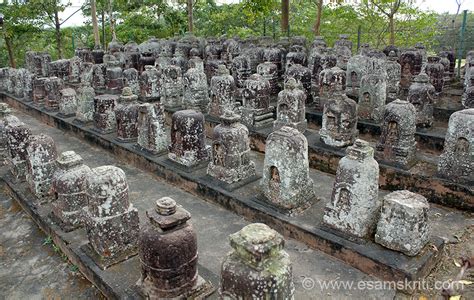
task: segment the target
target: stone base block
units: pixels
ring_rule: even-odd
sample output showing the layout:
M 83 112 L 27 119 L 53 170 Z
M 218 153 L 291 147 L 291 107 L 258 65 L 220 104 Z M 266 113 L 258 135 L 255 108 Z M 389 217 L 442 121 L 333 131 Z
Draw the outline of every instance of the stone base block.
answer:
M 284 122 L 277 120 L 274 121 L 273 126 L 273 131 L 274 131 L 278 130 L 284 126 L 295 128 L 302 133 L 303 133 L 306 131 L 307 127 L 307 120 L 305 119 L 304 121 L 300 122 L 292 123 Z
M 89 242 L 81 246 L 80 248 L 100 269 L 105 270 L 110 267 L 114 265 L 124 261 L 138 254 L 138 247 L 134 246 L 130 247 L 123 251 L 119 255 L 112 257 L 103 257 L 98 254 L 92 247 Z
M 187 173 L 191 173 L 197 170 L 205 168 L 208 166 L 208 160 L 202 161 L 194 165 L 189 165 L 189 166 L 182 164 L 179 162 L 168 157 L 169 158 L 165 160 L 164 159 L 163 164 L 168 166 L 172 168 L 174 168 Z
M 216 291 L 216 290 L 210 281 L 207 281 L 198 275 L 198 278 L 194 287 L 189 291 L 177 297 L 169 298 L 164 298 L 162 299 L 175 300 L 182 300 L 186 299 L 201 300 L 206 299 Z M 142 298 L 148 299 L 148 298 L 143 289 L 141 280 L 139 280 L 136 285 L 131 289 L 135 290 Z
M 54 211 L 52 211 L 48 216 L 52 223 L 53 223 L 59 227 L 64 232 L 70 232 L 82 227 L 84 226 L 80 223 L 77 223 L 73 224 L 64 222 L 59 216 L 58 217 Z
M 134 149 L 138 152 L 144 155 L 149 156 L 160 156 L 164 155 L 168 153 L 168 150 L 166 149 L 164 149 L 160 151 L 153 151 L 146 149 L 142 147 L 137 144 L 136 144 L 132 146 L 134 147 Z
M 58 112 L 56 115 L 60 118 L 68 118 L 75 117 L 76 114 L 74 113 L 66 113 Z
M 210 176 L 224 183 L 229 184 L 235 183 L 253 176 L 256 174 L 254 162 L 250 164 L 241 166 L 235 169 L 231 169 L 220 166 L 210 163 L 209 164 L 207 172 Z
M 262 177 L 258 175 L 253 175 L 244 179 L 238 181 L 230 184 L 219 180 L 209 175 L 208 175 L 201 177 L 201 181 L 202 180 L 210 185 L 220 188 L 221 188 L 229 192 L 231 192 L 244 186 L 253 182 L 257 181 Z

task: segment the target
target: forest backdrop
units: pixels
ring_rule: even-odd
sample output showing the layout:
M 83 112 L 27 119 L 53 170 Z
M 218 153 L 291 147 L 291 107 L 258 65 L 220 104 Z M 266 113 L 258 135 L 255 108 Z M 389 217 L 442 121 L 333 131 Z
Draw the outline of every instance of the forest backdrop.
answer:
M 405 48 L 421 41 L 430 51 L 435 52 L 444 47 L 458 48 L 460 44 L 460 34 L 463 14 L 460 10 L 456 15 L 440 14 L 419 10 L 413 0 L 362 0 L 357 4 L 346 4 L 342 1 L 302 0 L 242 0 L 238 3 L 217 5 L 215 0 L 88 0 L 79 8 L 87 18 L 84 26 L 66 27 L 62 26 L 66 19 L 60 20 L 59 15 L 69 4 L 54 0 L 38 0 L 20 1 L 14 0 L 0 6 L 0 11 L 3 15 L 3 38 L 0 43 L 0 66 L 14 65 L 23 66 L 25 52 L 29 50 L 49 52 L 54 59 L 71 57 L 77 47 L 93 47 L 97 42 L 102 46 L 111 41 L 113 33 L 123 43 L 130 41 L 141 43 L 152 37 L 162 38 L 180 35 L 191 29 L 196 36 L 238 36 L 243 37 L 267 35 L 277 39 L 282 36 L 306 36 L 310 41 L 317 35 L 322 35 L 331 46 L 341 33 L 349 34 L 354 43 L 370 43 L 373 47 L 382 48 L 390 43 Z M 466 50 L 474 49 L 474 14 L 468 11 L 464 36 L 464 46 Z M 95 43 L 90 7 L 95 4 L 97 18 L 99 38 Z

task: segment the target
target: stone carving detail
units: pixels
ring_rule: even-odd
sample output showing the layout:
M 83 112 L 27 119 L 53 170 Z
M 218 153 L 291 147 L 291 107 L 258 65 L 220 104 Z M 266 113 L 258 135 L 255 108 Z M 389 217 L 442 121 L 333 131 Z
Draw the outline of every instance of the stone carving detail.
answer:
M 122 94 L 119 99 L 119 103 L 115 109 L 115 115 L 117 123 L 117 139 L 121 142 L 132 142 L 136 141 L 138 134 L 137 130 L 138 116 L 138 109 L 139 105 L 137 101 L 138 96 L 134 95 L 129 87 L 125 87 L 122 91 Z
M 214 128 L 212 138 L 212 153 L 211 160 L 208 166 L 207 173 L 211 176 L 220 180 L 228 184 L 244 180 L 256 175 L 254 162 L 250 158 L 250 142 L 248 129 L 239 122 L 240 116 L 227 111 L 221 118 L 221 123 Z
M 400 92 L 400 96 L 403 100 L 408 95 L 408 91 L 415 76 L 421 72 L 422 66 L 422 57 L 420 53 L 413 49 L 409 49 L 401 53 L 399 60 L 401 67 Z
M 102 259 L 115 259 L 123 256 L 136 250 L 139 232 L 139 223 L 138 212 L 129 201 L 129 188 L 125 174 L 122 169 L 114 166 L 102 166 L 91 169 L 90 174 L 87 178 L 86 183 L 86 194 L 88 206 L 85 215 L 87 234 L 90 246 L 95 253 Z
M 255 223 L 246 226 L 238 232 L 230 235 L 230 243 L 233 249 L 225 258 L 221 268 L 221 274 L 219 294 L 222 299 L 294 299 L 294 285 L 292 279 L 292 265 L 288 254 L 283 250 L 284 244 L 284 239 L 279 233 L 264 224 L 259 223 Z
M 445 139 L 444 150 L 440 157 L 438 164 L 438 171 L 440 175 L 455 182 L 465 183 L 472 186 L 474 182 L 474 108 L 454 112 L 450 117 L 448 128 Z
M 118 96 L 113 95 L 105 94 L 103 95 L 98 95 L 94 97 L 94 113 L 93 117 L 94 125 L 94 129 L 101 134 L 107 134 L 116 131 L 116 119 L 114 110 L 117 103 Z
M 93 121 L 94 111 L 94 104 L 95 92 L 89 82 L 83 82 L 77 92 L 77 103 L 76 120 L 81 123 L 86 124 Z
M 373 58 L 371 64 L 371 68 L 369 68 L 369 74 L 364 75 L 361 79 L 359 92 L 358 113 L 359 118 L 371 120 L 379 124 L 382 120 L 386 102 L 387 78 L 385 67 L 380 60 Z
M 381 213 L 377 226 L 375 237 L 375 241 L 385 247 L 397 251 L 399 251 L 409 256 L 414 256 L 418 254 L 429 241 L 431 229 L 428 222 L 428 218 L 429 204 L 425 197 L 406 190 L 392 192 L 384 197 Z
M 441 58 L 438 56 L 429 56 L 427 59 L 428 63 L 426 64 L 425 71 L 428 76 L 430 80 L 430 83 L 434 86 L 437 93 L 441 93 L 443 91 L 444 83 L 444 74 L 445 72 L 444 67 L 440 62 Z
M 232 75 L 235 80 L 235 85 L 239 88 L 243 88 L 244 82 L 249 78 L 252 73 L 250 62 L 250 61 L 247 55 L 243 54 L 234 59 L 232 63 Z
M 164 113 L 163 108 L 160 103 L 146 103 L 139 106 L 138 119 L 138 136 L 137 143 L 140 149 L 144 150 L 152 154 L 157 154 L 167 150 L 167 138 L 165 130 L 164 117 Z
M 75 56 L 74 57 L 70 59 L 69 65 L 68 78 L 67 78 L 70 83 L 79 83 L 80 81 L 80 77 L 82 66 L 82 61 L 79 57 Z
M 114 56 L 110 55 L 108 55 L 112 58 L 111 60 L 106 62 L 106 83 L 107 90 L 112 91 L 116 91 L 121 92 L 122 89 L 124 85 L 124 81 L 122 69 L 120 61 L 115 58 Z
M 306 137 L 296 129 L 285 126 L 269 135 L 266 142 L 266 148 L 262 180 L 260 186 L 264 196 L 267 201 L 279 208 L 287 211 L 291 214 L 295 211 L 304 209 L 310 206 L 315 195 L 313 189 L 313 182 L 309 175 L 308 146 Z
M 431 127 L 433 120 L 433 107 L 435 95 L 435 88 L 429 82 L 429 78 L 425 73 L 421 73 L 416 76 L 412 85 L 410 86 L 408 94 L 408 101 L 414 105 L 416 110 L 416 122 L 417 126 L 424 127 Z
M 347 155 L 340 160 L 332 193 L 331 200 L 326 207 L 324 215 L 324 223 L 328 226 L 336 229 L 346 234 L 360 238 L 367 238 L 372 234 L 379 212 L 381 204 L 378 197 L 378 189 L 379 167 L 373 156 L 375 152 L 368 142 L 361 140 L 356 140 L 354 145 L 347 148 Z
M 75 51 L 75 56 L 79 58 L 83 63 L 87 62 L 88 63 L 93 63 L 93 57 L 92 52 L 90 48 L 76 48 Z
M 411 103 L 397 99 L 386 106 L 384 116 L 384 121 L 382 127 L 382 132 L 376 147 L 376 155 L 377 159 L 390 163 L 392 163 L 403 168 L 410 168 L 416 161 L 416 142 L 415 140 L 416 124 L 415 120 L 416 116 L 416 112 L 415 108 Z
M 331 100 L 325 103 L 324 108 L 322 122 L 322 126 L 319 132 L 321 139 L 325 144 L 336 147 L 344 147 L 352 144 L 358 135 L 357 124 L 357 103 L 342 93 L 336 93 Z
M 305 103 L 306 95 L 304 91 L 300 89 L 299 85 L 294 78 L 289 78 L 285 84 L 285 89 L 278 94 L 277 109 L 277 118 L 274 123 L 273 130 L 275 131 L 284 126 L 287 126 L 295 128 L 304 133 L 307 128 L 307 121 L 305 117 Z
M 245 125 L 249 128 L 254 129 L 261 128 L 273 123 L 273 113 L 274 107 L 270 105 L 270 100 L 269 96 L 270 85 L 268 81 L 264 79 L 261 75 L 253 74 L 244 83 L 244 88 L 242 92 L 243 104 L 241 108 L 242 122 Z
M 27 160 L 28 172 L 26 176 L 26 179 L 33 194 L 40 199 L 51 195 L 51 187 L 53 175 L 57 168 L 56 161 L 58 155 L 57 154 L 56 147 L 53 139 L 49 136 L 42 134 L 31 136 L 31 137 L 27 147 Z
M 87 206 L 86 189 L 86 179 L 90 172 L 90 168 L 83 163 L 82 157 L 77 154 L 73 151 L 67 151 L 61 153 L 57 160 L 57 169 L 53 176 L 52 183 L 52 192 L 54 196 L 54 201 L 52 204 L 54 216 L 60 221 L 61 228 L 66 231 L 83 225 L 84 221 L 83 214 L 83 209 Z
M 315 106 L 317 110 L 322 110 L 324 107 L 326 102 L 332 98 L 337 97 L 336 94 L 342 93 L 345 89 L 346 76 L 346 72 L 340 68 L 336 66 L 329 69 L 325 68 L 319 75 L 320 81 L 319 99 L 318 97 L 315 102 Z
M 12 174 L 16 179 L 20 180 L 24 180 L 27 172 L 27 148 L 30 138 L 31 134 L 31 130 L 23 123 L 17 119 L 13 118 L 6 124 L 7 145 L 9 156 L 7 160 L 7 164 Z
M 184 109 L 193 109 L 199 111 L 203 113 L 207 113 L 209 109 L 209 95 L 207 79 L 206 75 L 203 70 L 200 66 L 188 69 L 184 76 Z
M 209 159 L 209 147 L 205 144 L 204 121 L 204 117 L 202 113 L 192 110 L 182 110 L 176 112 L 172 115 L 171 134 L 171 144 L 169 147 L 169 159 L 175 162 L 188 167 L 194 166 L 206 161 Z
M 92 83 L 94 76 L 94 66 L 92 63 L 86 62 L 87 63 L 82 63 L 81 67 L 80 80 L 81 83 L 87 82 L 92 85 Z
M 123 71 L 124 84 L 124 87 L 129 87 L 134 95 L 138 95 L 140 94 L 139 73 L 135 68 L 129 68 Z
M 367 56 L 360 53 L 350 58 L 347 63 L 346 76 L 346 92 L 348 95 L 358 97 L 359 95 L 359 90 L 361 86 L 361 82 L 362 78 L 369 73 L 369 67 L 371 63 L 371 59 Z
M 8 157 L 8 144 L 7 127 L 9 123 L 14 122 L 19 122 L 19 121 L 15 116 L 11 115 L 11 110 L 8 105 L 9 104 L 4 103 L 0 103 L 0 164 L 3 164 L 4 162 Z
M 70 61 L 67 59 L 61 59 L 59 60 L 53 61 L 49 63 L 49 71 L 50 77 L 57 77 L 64 81 L 67 81 L 69 77 Z
M 166 108 L 177 108 L 182 106 L 183 98 L 183 85 L 184 87 L 183 79 L 180 67 L 173 65 L 167 65 L 162 69 L 161 86 L 161 101 L 162 105 Z
M 398 62 L 398 58 L 395 51 L 390 51 L 388 55 L 386 63 L 387 79 L 387 102 L 393 101 L 397 98 L 399 91 L 399 86 L 401 78 L 401 66 Z
M 58 110 L 59 106 L 59 103 L 61 95 L 60 92 L 63 88 L 63 82 L 60 78 L 56 77 L 49 77 L 45 82 L 46 98 L 44 103 L 45 107 L 45 109 L 50 111 L 54 111 Z
M 474 108 L 474 73 L 470 75 L 470 86 L 466 88 L 462 96 L 462 104 L 464 107 L 465 108 Z
M 142 73 L 140 77 L 140 96 L 142 101 L 149 102 L 157 102 L 160 98 L 160 79 L 161 75 L 155 67 L 150 65 L 145 65 L 145 69 Z
M 292 66 L 296 64 L 301 64 L 299 65 L 306 66 L 307 64 L 307 56 L 304 47 L 298 45 L 294 45 L 290 47 L 290 51 L 287 53 L 286 58 L 286 63 L 285 70 L 288 71 L 288 69 Z
M 280 89 L 279 82 L 278 66 L 273 63 L 269 62 L 265 62 L 260 64 L 257 66 L 257 73 L 270 83 L 270 94 L 273 95 L 279 94 L 278 93 Z
M 93 67 L 93 76 L 92 85 L 94 89 L 103 89 L 105 88 L 106 80 L 106 68 L 105 64 L 100 63 L 102 64 L 94 64 Z
M 191 217 L 190 213 L 177 204 L 174 200 L 167 196 L 156 201 L 156 207 L 147 211 L 145 225 L 140 229 L 139 251 L 141 266 L 141 278 L 139 283 L 146 297 L 150 299 L 170 299 L 193 298 L 190 294 L 198 284 L 198 274 L 197 265 L 198 259 L 197 236 L 193 227 L 189 221 Z
M 289 78 L 293 78 L 301 85 L 301 89 L 306 93 L 306 101 L 310 103 L 312 98 L 311 93 L 311 73 L 309 69 L 303 66 L 298 64 L 295 64 L 290 67 L 287 70 L 286 74 L 285 75 L 287 81 Z
M 77 105 L 76 91 L 74 89 L 70 88 L 65 88 L 67 89 L 63 89 L 60 91 L 61 97 L 59 103 L 59 114 L 63 117 L 68 118 L 66 117 L 71 117 L 76 115 Z
M 233 78 L 225 66 L 221 65 L 219 68 L 219 73 L 211 79 L 210 90 L 211 88 L 211 101 L 210 105 L 209 114 L 215 117 L 220 117 L 227 110 L 233 111 L 234 107 L 234 97 L 236 86 Z

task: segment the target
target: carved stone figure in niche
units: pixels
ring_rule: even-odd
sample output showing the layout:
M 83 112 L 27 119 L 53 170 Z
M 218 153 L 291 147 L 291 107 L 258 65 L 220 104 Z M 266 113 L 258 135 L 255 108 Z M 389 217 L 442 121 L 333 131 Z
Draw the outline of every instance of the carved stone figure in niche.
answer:
M 138 123 L 137 127 L 138 133 L 138 138 L 137 143 L 140 149 L 142 149 L 152 154 L 157 154 L 166 150 L 168 145 L 167 142 L 167 137 L 165 129 L 164 114 L 163 108 L 160 103 L 147 103 L 139 105 L 138 118 Z
M 416 122 L 417 126 L 424 127 L 431 127 L 433 120 L 433 116 L 435 93 L 435 88 L 429 82 L 429 78 L 425 73 L 421 73 L 416 76 L 413 83 L 410 87 L 408 94 L 408 101 L 414 105 L 416 110 Z
M 155 67 L 150 65 L 146 65 L 144 70 L 140 76 L 140 99 L 145 102 L 155 102 L 160 100 L 160 93 L 161 89 L 160 80 L 161 75 Z
M 118 96 L 114 95 L 105 94 L 103 95 L 98 95 L 94 97 L 94 114 L 93 118 L 94 124 L 94 129 L 98 131 L 101 134 L 107 134 L 116 131 L 116 119 L 114 110 L 118 100 Z
M 135 68 L 128 68 L 123 71 L 124 85 L 124 87 L 129 87 L 134 95 L 138 95 L 140 94 L 139 73 Z
M 396 55 L 395 51 L 391 51 L 388 55 L 386 63 L 387 79 L 387 102 L 390 102 L 398 98 L 397 97 L 399 92 L 399 86 L 401 78 L 401 66 L 398 62 L 398 58 Z
M 297 129 L 301 132 L 304 133 L 307 127 L 307 122 L 305 116 L 305 102 L 306 94 L 300 89 L 298 84 L 294 78 L 290 78 L 285 84 L 285 89 L 278 94 L 277 109 L 277 118 L 274 123 L 273 128 L 274 131 L 279 129 L 284 126 L 292 127 Z
M 65 88 L 67 89 L 63 89 L 60 91 L 61 97 L 59 103 L 59 111 L 58 115 L 67 118 L 67 117 L 71 117 L 76 115 L 77 105 L 77 101 L 76 92 L 74 89 L 70 88 Z
M 139 104 L 137 103 L 138 96 L 133 94 L 131 89 L 129 87 L 125 87 L 122 92 L 122 94 L 119 99 L 119 103 L 115 109 L 115 113 L 117 124 L 117 139 L 121 142 L 132 142 L 136 141 L 137 137 L 138 109 Z
M 420 53 L 413 49 L 409 49 L 401 53 L 399 60 L 401 67 L 400 92 L 400 97 L 403 99 L 408 96 L 408 91 L 410 87 L 415 76 L 421 72 L 422 64 L 422 57 Z
M 435 87 L 435 91 L 438 93 L 442 93 L 444 86 L 444 67 L 440 62 L 441 58 L 437 56 L 429 56 L 428 59 L 428 63 L 426 64 L 425 71 L 428 76 L 430 79 L 430 83 Z
M 7 164 L 13 176 L 18 180 L 24 180 L 27 172 L 27 146 L 28 146 L 31 134 L 31 130 L 23 123 L 17 119 L 11 119 L 11 121 L 7 123 L 6 128 L 7 143 L 7 147 L 9 154 L 7 160 Z
M 244 84 L 244 88 L 242 93 L 243 99 L 243 104 L 241 108 L 242 122 L 243 124 L 252 129 L 258 129 L 266 126 L 269 124 L 273 123 L 273 113 L 274 107 L 270 105 L 270 100 L 269 95 L 270 85 L 268 81 L 264 79 L 261 75 L 253 74 Z
M 211 79 L 210 90 L 211 88 L 211 101 L 210 105 L 209 114 L 215 117 L 220 117 L 227 110 L 233 111 L 234 107 L 234 97 L 236 86 L 233 78 L 225 66 L 221 65 L 219 68 L 219 73 Z
M 60 92 L 63 88 L 63 82 L 60 78 L 56 77 L 50 77 L 45 81 L 46 99 L 44 103 L 45 109 L 49 111 L 57 111 L 59 107 L 59 103 L 61 95 Z
M 176 108 L 182 106 L 183 98 L 183 80 L 181 70 L 178 66 L 172 65 L 168 65 L 162 69 L 161 94 L 161 101 L 162 105 L 166 108 Z
M 191 68 L 185 73 L 184 78 L 184 93 L 183 106 L 187 109 L 192 109 L 200 111 L 203 113 L 207 113 L 209 109 L 209 96 L 208 85 L 206 75 L 203 70 L 199 65 L 195 68 Z
M 322 110 L 326 102 L 332 98 L 336 97 L 335 93 L 336 94 L 342 93 L 345 89 L 346 76 L 346 72 L 338 67 L 336 66 L 329 69 L 324 69 L 320 74 L 320 83 L 319 98 L 316 99 L 315 104 L 315 108 L 318 110 Z

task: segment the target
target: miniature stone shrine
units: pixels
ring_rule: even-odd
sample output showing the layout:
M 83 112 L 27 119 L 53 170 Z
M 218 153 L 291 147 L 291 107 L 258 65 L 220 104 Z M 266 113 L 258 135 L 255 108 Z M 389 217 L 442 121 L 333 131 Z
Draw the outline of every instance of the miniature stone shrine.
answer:
M 139 73 L 135 68 L 128 68 L 123 71 L 124 85 L 125 87 L 129 87 L 134 95 L 138 95 L 140 94 Z
M 183 98 L 183 88 L 184 86 L 183 79 L 180 67 L 173 65 L 168 65 L 162 68 L 161 87 L 161 93 L 160 91 L 161 99 L 161 104 L 166 108 L 178 108 L 182 106 Z
M 108 91 L 116 91 L 121 92 L 122 89 L 124 85 L 124 79 L 121 64 L 118 60 L 114 59 L 116 60 L 111 60 L 106 63 L 106 86 Z
M 452 181 L 464 183 L 473 185 L 474 181 L 474 108 L 454 112 L 450 117 L 448 128 L 445 139 L 444 150 L 440 157 L 438 164 L 438 173 L 443 177 L 447 178 Z
M 168 156 L 170 160 L 187 167 L 191 167 L 207 161 L 209 158 L 209 150 L 205 143 L 204 122 L 204 117 L 202 113 L 192 110 L 183 110 L 175 112 L 172 116 L 171 133 L 171 143 L 169 147 L 169 152 Z
M 379 59 L 372 59 L 371 66 L 368 71 L 369 73 L 363 76 L 360 83 L 358 107 L 358 115 L 360 119 L 370 120 L 376 123 L 380 123 L 382 120 L 386 102 L 387 88 L 387 75 L 384 64 Z
M 18 180 L 24 180 L 27 172 L 27 148 L 30 138 L 31 134 L 31 130 L 23 123 L 18 120 L 13 119 L 6 125 L 7 145 L 9 155 L 7 159 L 7 164 L 13 176 Z
M 236 86 L 233 78 L 225 66 L 220 65 L 218 75 L 212 78 L 210 86 L 211 100 L 209 108 L 209 114 L 215 117 L 219 117 L 224 114 L 225 110 L 234 110 L 234 97 Z
M 46 110 L 50 111 L 54 111 L 58 110 L 59 102 L 61 97 L 60 92 L 63 88 L 63 82 L 60 78 L 56 77 L 49 77 L 45 82 L 46 98 L 44 104 Z
M 75 120 L 84 125 L 93 121 L 94 111 L 94 104 L 95 92 L 89 82 L 82 82 L 80 87 L 77 92 L 77 107 L 76 116 Z
M 379 167 L 373 156 L 375 152 L 368 142 L 361 140 L 356 140 L 353 146 L 348 147 L 346 155 L 340 160 L 331 197 L 331 201 L 327 204 L 324 216 L 324 224 L 345 234 L 359 238 L 368 238 L 373 231 L 381 205 L 378 194 Z
M 387 58 L 386 62 L 387 80 L 387 102 L 390 102 L 398 98 L 397 97 L 399 92 L 399 87 L 401 76 L 401 66 L 398 62 L 398 58 L 396 55 L 395 51 L 390 51 Z
M 401 53 L 399 58 L 399 62 L 401 67 L 400 92 L 400 96 L 403 100 L 408 94 L 408 91 L 415 76 L 421 72 L 422 66 L 422 58 L 421 54 L 413 49 L 409 49 Z
M 381 213 L 377 226 L 375 237 L 375 241 L 385 247 L 397 251 L 399 251 L 409 256 L 416 256 L 430 240 L 430 227 L 428 221 L 428 216 L 429 204 L 425 197 L 406 190 L 392 192 L 384 197 Z
M 306 137 L 296 129 L 285 126 L 278 130 L 271 133 L 267 138 L 263 172 L 260 186 L 266 201 L 277 207 L 286 211 L 290 214 L 297 211 L 302 210 L 310 206 L 312 201 L 315 196 L 313 189 L 313 182 L 309 175 L 308 146 Z
M 367 75 L 369 72 L 370 59 L 367 55 L 357 54 L 349 59 L 347 63 L 346 76 L 346 93 L 351 96 L 358 97 L 359 95 L 359 89 L 361 85 L 361 81 L 363 76 Z
M 40 78 L 35 78 L 33 84 L 33 101 L 35 105 L 40 106 L 44 104 L 46 97 L 47 99 L 47 94 L 45 84 L 48 79 L 44 77 L 38 77 Z
M 209 95 L 207 79 L 206 75 L 203 70 L 199 66 L 195 68 L 190 68 L 184 75 L 184 92 L 183 105 L 185 109 L 193 109 L 199 111 L 203 113 L 207 113 L 209 109 Z
M 57 218 L 59 224 L 63 231 L 69 231 L 84 224 L 83 212 L 83 208 L 88 205 L 86 195 L 86 181 L 91 169 L 83 163 L 83 158 L 73 151 L 61 152 L 57 160 L 57 166 L 58 168 L 52 177 L 52 191 L 54 198 L 52 204 L 54 217 Z
M 105 89 L 106 81 L 106 68 L 105 64 L 94 64 L 92 70 L 93 74 L 92 85 L 95 90 L 101 89 Z
M 70 61 L 67 59 L 58 59 L 60 60 L 53 61 L 49 63 L 49 76 L 52 77 L 57 77 L 61 79 L 63 81 L 67 81 L 69 76 L 69 69 Z
M 82 61 L 79 57 L 75 56 L 70 59 L 68 74 L 68 78 L 67 79 L 69 83 L 79 83 L 80 81 L 80 77 L 82 65 Z
M 56 162 L 57 154 L 55 143 L 51 137 L 43 134 L 31 136 L 30 140 L 27 147 L 27 161 L 28 171 L 26 177 L 30 189 L 35 196 L 41 199 L 51 195 L 51 184 L 53 175 L 57 168 Z
M 287 70 L 285 76 L 287 81 L 290 78 L 294 78 L 301 86 L 302 90 L 306 93 L 306 102 L 311 102 L 310 100 L 312 99 L 311 92 L 311 73 L 309 69 L 303 66 L 298 64 L 295 64 L 290 67 Z
M 94 116 L 93 114 L 94 129 L 101 134 L 107 134 L 116 131 L 116 119 L 114 110 L 117 103 L 118 98 L 119 97 L 115 95 L 106 94 L 102 95 L 98 95 L 94 97 Z
M 11 110 L 7 103 L 0 103 L 0 164 L 4 164 L 6 159 L 7 159 L 9 154 L 8 151 L 8 143 L 7 128 L 8 124 L 12 123 L 13 122 L 19 122 L 18 118 L 14 117 L 16 116 L 11 115 Z
M 138 96 L 133 94 L 131 88 L 125 87 L 122 91 L 122 93 L 119 99 L 119 104 L 115 108 L 115 115 L 117 123 L 117 140 L 121 142 L 132 142 L 136 141 L 138 134 L 137 130 L 138 116 L 139 105 L 137 101 Z
M 472 84 L 470 87 L 466 88 L 462 96 L 462 104 L 464 108 L 474 108 L 474 74 L 472 74 L 471 77 Z
M 244 88 L 242 92 L 243 104 L 241 108 L 242 122 L 243 124 L 252 129 L 258 129 L 273 123 L 273 113 L 274 107 L 270 105 L 270 100 L 269 96 L 270 85 L 268 81 L 264 79 L 261 75 L 253 74 L 244 83 Z
M 62 89 L 60 92 L 61 95 L 58 107 L 59 107 L 59 115 L 62 117 L 66 118 L 71 117 L 76 115 L 77 105 L 77 101 L 76 92 L 74 89 L 70 88 L 65 88 L 67 89 Z
M 285 84 L 285 89 L 278 94 L 277 109 L 277 118 L 273 125 L 274 132 L 284 126 L 287 126 L 295 128 L 304 133 L 307 128 L 307 123 L 305 113 L 305 103 L 306 95 L 304 91 L 300 89 L 299 85 L 294 78 L 289 78 Z
M 160 83 L 160 79 L 161 75 L 155 67 L 150 65 L 145 65 L 145 70 L 141 73 L 140 78 L 140 100 L 147 102 L 157 102 L 160 98 L 160 89 L 161 91 Z
M 427 59 L 428 63 L 426 64 L 425 71 L 429 78 L 431 84 L 435 87 L 435 91 L 438 93 L 442 93 L 444 86 L 444 67 L 440 62 L 441 58 L 438 56 L 429 56 Z
M 335 94 L 342 93 L 345 89 L 346 76 L 346 72 L 340 68 L 336 66 L 329 69 L 325 68 L 320 74 L 320 85 L 319 96 L 315 102 L 315 108 L 318 110 L 323 110 L 325 103 L 336 96 Z
M 157 154 L 167 150 L 167 136 L 165 130 L 164 113 L 163 108 L 160 103 L 146 103 L 139 106 L 138 115 L 138 121 L 137 125 L 138 135 L 137 144 L 140 149 L 152 154 Z
M 431 127 L 433 122 L 433 116 L 435 92 L 435 88 L 429 83 L 429 79 L 426 73 L 421 73 L 416 76 L 412 85 L 410 86 L 408 94 L 408 101 L 414 105 L 416 110 L 416 122 L 417 126 L 424 127 Z
M 270 94 L 273 95 L 279 94 L 278 93 L 280 89 L 279 82 L 278 66 L 273 63 L 269 62 L 265 62 L 260 64 L 257 66 L 257 73 L 263 77 L 263 78 L 269 82 L 270 86 Z
M 211 160 L 208 166 L 207 173 L 211 176 L 228 184 L 230 184 L 250 178 L 256 175 L 254 162 L 250 158 L 250 142 L 248 129 L 239 122 L 240 116 L 228 111 L 227 111 L 220 117 L 221 123 L 214 128 L 212 138 L 212 153 Z
M 89 242 L 85 249 L 87 254 L 103 269 L 136 253 L 139 231 L 139 223 L 138 212 L 129 201 L 129 188 L 125 174 L 122 169 L 114 166 L 101 166 L 91 169 L 86 181 L 86 194 L 88 206 L 85 215 L 87 234 Z
M 284 244 L 284 239 L 280 234 L 266 225 L 261 223 L 254 223 L 246 226 L 238 232 L 230 235 L 230 243 L 233 249 L 222 262 L 219 294 L 222 299 L 294 299 L 294 286 L 292 276 L 292 265 L 288 254 L 283 250 Z

